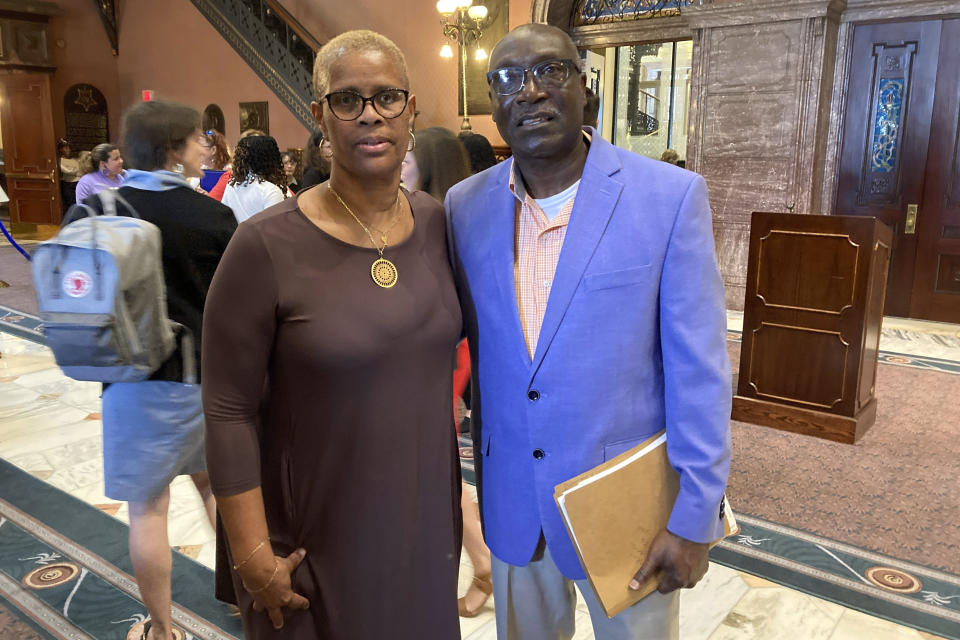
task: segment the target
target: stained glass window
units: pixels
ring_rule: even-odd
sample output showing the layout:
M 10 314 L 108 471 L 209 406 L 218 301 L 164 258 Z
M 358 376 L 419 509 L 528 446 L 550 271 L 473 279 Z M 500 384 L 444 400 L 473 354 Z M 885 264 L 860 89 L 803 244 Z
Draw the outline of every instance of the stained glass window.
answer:
M 899 148 L 901 121 L 903 106 L 904 79 L 885 78 L 881 80 L 877 104 L 873 136 L 872 155 L 872 171 L 882 173 L 889 173 L 895 170 Z
M 574 25 L 585 25 L 606 22 L 650 18 L 672 15 L 679 15 L 683 7 L 704 4 L 704 0 L 577 0 L 574 11 Z

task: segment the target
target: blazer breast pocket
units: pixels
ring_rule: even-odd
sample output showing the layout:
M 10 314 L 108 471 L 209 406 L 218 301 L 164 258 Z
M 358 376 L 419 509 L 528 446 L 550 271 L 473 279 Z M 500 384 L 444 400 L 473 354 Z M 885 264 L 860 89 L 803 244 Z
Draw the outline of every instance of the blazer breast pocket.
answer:
M 588 290 L 600 290 L 641 284 L 650 278 L 653 270 L 651 265 L 647 265 L 609 272 L 597 273 L 585 275 L 583 280 L 584 288 Z

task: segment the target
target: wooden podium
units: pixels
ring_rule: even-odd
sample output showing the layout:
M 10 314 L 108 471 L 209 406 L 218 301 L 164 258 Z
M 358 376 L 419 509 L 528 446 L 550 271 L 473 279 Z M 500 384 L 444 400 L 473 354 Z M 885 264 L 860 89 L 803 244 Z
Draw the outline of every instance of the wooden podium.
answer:
M 732 419 L 848 443 L 855 443 L 876 420 L 875 383 L 882 317 L 893 232 L 875 218 L 754 212 L 752 217 L 742 345 L 737 393 L 733 401 Z

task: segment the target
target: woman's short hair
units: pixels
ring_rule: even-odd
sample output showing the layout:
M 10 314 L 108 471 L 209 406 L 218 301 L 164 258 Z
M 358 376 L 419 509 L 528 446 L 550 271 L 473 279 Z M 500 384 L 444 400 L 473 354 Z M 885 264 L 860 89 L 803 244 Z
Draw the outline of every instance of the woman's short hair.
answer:
M 117 145 L 109 143 L 102 143 L 92 149 L 90 157 L 90 172 L 100 170 L 100 162 L 107 162 L 109 159 L 112 152 L 118 149 Z
M 134 169 L 149 171 L 161 169 L 166 165 L 169 152 L 182 149 L 191 135 L 196 134 L 200 127 L 201 117 L 199 112 L 191 107 L 165 99 L 139 103 L 127 110 L 123 116 L 124 146 L 125 162 Z
M 388 38 L 378 33 L 368 30 L 352 30 L 343 33 L 330 40 L 318 51 L 315 61 L 313 75 L 315 98 L 319 103 L 329 91 L 330 70 L 334 63 L 346 54 L 364 52 L 380 52 L 393 62 L 401 73 L 404 86 L 398 88 L 409 89 L 409 81 L 405 59 L 404 55 L 396 44 Z
M 239 185 L 249 181 L 268 182 L 275 184 L 282 189 L 285 195 L 287 190 L 286 176 L 283 169 L 280 151 L 275 139 L 269 136 L 248 136 L 238 141 L 234 158 L 233 172 L 229 184 L 234 185 Z
M 420 179 L 419 188 L 431 194 L 442 203 L 447 192 L 452 186 L 471 175 L 469 158 L 465 147 L 454 133 L 444 127 L 432 127 L 416 133 L 416 143 L 413 153 L 416 160 Z

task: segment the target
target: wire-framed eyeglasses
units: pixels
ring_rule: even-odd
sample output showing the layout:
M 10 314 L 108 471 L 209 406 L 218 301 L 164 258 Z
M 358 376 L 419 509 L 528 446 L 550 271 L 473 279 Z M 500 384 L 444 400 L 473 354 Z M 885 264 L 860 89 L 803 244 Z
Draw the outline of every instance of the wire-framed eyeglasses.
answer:
M 487 73 L 488 82 L 492 90 L 499 95 L 512 95 L 522 90 L 525 84 L 527 71 L 531 72 L 539 87 L 559 87 L 565 83 L 571 74 L 579 71 L 579 64 L 571 59 L 558 59 L 544 61 L 527 68 L 516 66 L 498 68 Z
M 350 121 L 357 119 L 363 112 L 368 102 L 372 104 L 375 111 L 381 116 L 388 119 L 396 118 L 402 114 L 407 104 L 409 94 L 407 90 L 396 88 L 389 88 L 380 91 L 367 98 L 355 91 L 344 90 L 328 93 L 324 98 L 327 102 L 334 116 L 341 120 Z

